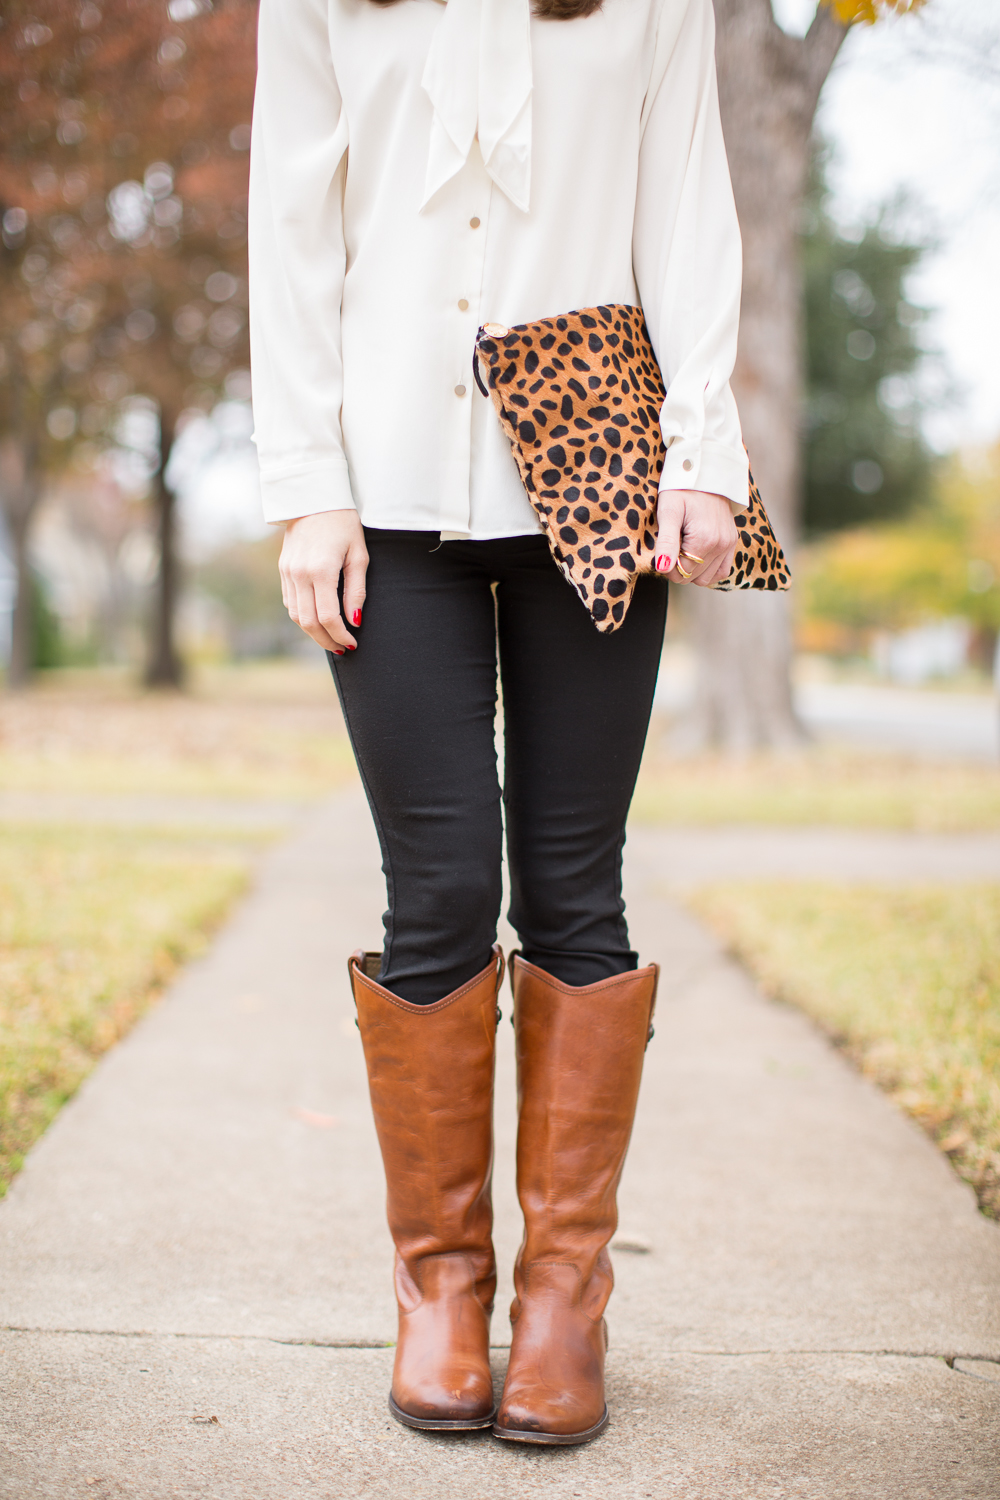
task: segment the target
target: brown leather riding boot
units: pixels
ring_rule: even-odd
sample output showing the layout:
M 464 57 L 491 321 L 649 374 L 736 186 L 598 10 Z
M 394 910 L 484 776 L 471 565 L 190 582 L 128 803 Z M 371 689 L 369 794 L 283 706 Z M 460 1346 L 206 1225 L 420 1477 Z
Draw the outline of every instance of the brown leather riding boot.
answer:
M 498 991 L 505 963 L 497 946 L 490 964 L 476 977 L 433 1005 L 415 1005 L 400 999 L 375 982 L 381 956 L 358 951 L 350 958 L 349 969 L 367 1067 L 371 1099 L 387 1180 L 387 1218 L 396 1249 L 395 1276 L 399 1329 L 389 1406 L 393 1417 L 409 1426 L 434 1430 L 488 1428 L 496 1415 L 489 1359 L 489 1327 L 496 1285 L 491 1203 L 493 1090 Z
M 604 1392 L 604 1360 L 608 1337 L 603 1315 L 614 1285 L 607 1246 L 617 1226 L 616 1194 L 630 1137 L 655 1000 L 658 971 L 656 964 L 583 987 L 568 986 L 516 955 L 512 958 L 519 1101 L 516 1181 L 526 1229 L 515 1267 L 516 1296 L 511 1309 L 513 1332 L 509 1368 L 493 1435 L 507 1440 L 566 1445 L 582 1443 L 597 1435 L 609 1421 Z

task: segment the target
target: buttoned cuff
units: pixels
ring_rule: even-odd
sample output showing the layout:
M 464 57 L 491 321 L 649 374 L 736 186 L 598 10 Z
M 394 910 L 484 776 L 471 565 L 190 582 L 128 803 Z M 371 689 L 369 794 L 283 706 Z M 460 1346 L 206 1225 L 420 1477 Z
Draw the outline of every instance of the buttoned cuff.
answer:
M 737 450 L 711 440 L 698 443 L 677 438 L 668 447 L 658 490 L 695 490 L 724 496 L 738 512 L 748 505 L 749 483 L 749 467 L 745 448 Z
M 261 474 L 261 489 L 264 517 L 268 524 L 277 524 L 308 515 L 340 510 L 356 510 L 351 490 L 349 470 L 345 459 L 320 465 Z

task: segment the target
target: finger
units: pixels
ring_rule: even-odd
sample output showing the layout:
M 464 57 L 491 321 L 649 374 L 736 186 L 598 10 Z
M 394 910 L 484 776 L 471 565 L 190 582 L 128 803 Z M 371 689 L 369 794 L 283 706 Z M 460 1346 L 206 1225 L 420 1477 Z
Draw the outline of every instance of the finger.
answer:
M 657 508 L 658 527 L 654 556 L 654 567 L 657 572 L 676 579 L 675 569 L 680 548 L 680 538 L 684 515 L 684 500 L 680 491 L 660 491 Z
M 728 516 L 705 516 L 703 512 L 695 511 L 691 524 L 685 524 L 682 530 L 678 563 L 692 575 L 691 580 L 704 586 L 709 586 L 730 570 L 737 540 L 735 526 Z
M 712 559 L 703 553 L 695 551 L 691 542 L 682 531 L 680 550 L 676 565 L 678 576 L 685 582 L 696 583 L 703 577 L 712 563 Z
M 683 534 L 679 543 L 678 554 L 673 569 L 668 575 L 671 581 L 684 584 L 693 582 L 698 571 L 703 565 L 701 560 L 696 564 L 692 558 L 683 550 Z
M 333 639 L 321 626 L 320 628 L 306 633 L 325 651 L 331 652 L 334 656 L 343 656 L 347 653 L 345 647 Z
M 729 576 L 732 570 L 735 546 L 725 549 L 715 567 L 706 567 L 697 581 L 700 587 L 711 587 Z
M 337 602 L 335 582 L 332 588 L 332 605 L 328 598 L 324 598 L 324 587 L 322 583 L 316 584 L 307 572 L 296 572 L 295 577 L 297 623 L 307 634 L 325 649 L 343 651 L 347 648 L 347 642 L 337 639 L 331 627 L 339 618 L 339 606 Z
M 354 651 L 357 646 L 356 640 L 346 627 L 340 606 L 338 595 L 339 569 L 334 577 L 332 568 L 330 572 L 315 582 L 313 588 L 317 620 L 320 625 L 336 643 L 336 649 Z
M 290 573 L 286 572 L 282 578 L 282 590 L 283 602 L 291 620 L 296 624 L 300 623 L 298 610 L 297 593 L 294 580 Z
M 302 630 L 322 648 L 343 655 L 346 648 L 342 642 L 335 640 L 320 620 L 313 585 L 307 581 L 298 578 L 294 583 L 294 607 L 288 612 Z
M 355 628 L 362 624 L 362 613 L 366 595 L 366 576 L 369 559 L 366 550 L 360 545 L 352 544 L 349 548 L 343 564 L 343 610 L 346 621 Z
M 678 561 L 691 575 L 691 582 L 703 583 L 714 576 L 724 555 L 725 544 L 714 537 L 702 535 L 696 542 L 685 534 L 681 538 L 681 550 Z
M 688 530 L 682 526 L 678 553 L 673 572 L 669 575 L 671 579 L 683 583 L 693 583 L 703 574 L 708 564 L 709 555 L 704 540 L 695 545 Z

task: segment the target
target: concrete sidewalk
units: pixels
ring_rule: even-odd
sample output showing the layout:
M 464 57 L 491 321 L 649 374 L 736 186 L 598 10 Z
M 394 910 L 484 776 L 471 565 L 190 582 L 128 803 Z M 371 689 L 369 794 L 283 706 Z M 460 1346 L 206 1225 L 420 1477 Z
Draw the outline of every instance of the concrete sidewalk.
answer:
M 257 887 L 210 951 L 106 1060 L 40 1143 L 0 1210 L 0 1496 L 26 1500 L 92 1495 L 270 1500 L 427 1497 L 431 1500 L 691 1496 L 701 1500 L 757 1500 L 763 1496 L 913 1500 L 1000 1495 L 1000 1235 L 925 1136 L 839 1058 L 799 1014 L 764 1001 L 697 924 L 658 894 L 672 875 L 656 838 L 636 837 L 626 863 L 634 944 L 665 967 L 657 1020 L 623 1192 L 608 1366 L 612 1427 L 582 1450 L 518 1452 L 484 1437 L 421 1436 L 391 1423 L 385 1408 L 395 1326 L 381 1172 L 343 960 L 352 947 L 378 945 L 383 898 L 374 835 L 358 793 L 340 797 L 265 861 Z M 512 1031 L 504 1019 L 498 1075 L 497 1245 L 503 1274 L 494 1325 L 497 1381 L 504 1371 L 511 1262 L 520 1236 L 513 1185 Z

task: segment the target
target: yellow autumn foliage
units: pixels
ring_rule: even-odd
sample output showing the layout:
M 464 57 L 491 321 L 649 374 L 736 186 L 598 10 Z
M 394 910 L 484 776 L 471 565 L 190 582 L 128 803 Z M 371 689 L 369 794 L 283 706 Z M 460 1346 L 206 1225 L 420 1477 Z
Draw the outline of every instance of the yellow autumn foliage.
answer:
M 840 532 L 804 550 L 797 571 L 800 613 L 810 639 L 818 633 L 809 627 L 825 621 L 861 634 L 876 629 L 901 630 L 934 618 L 962 617 L 988 632 L 1000 628 L 1000 446 L 976 459 L 952 459 L 939 473 L 933 505 L 906 521 Z
M 873 24 L 882 16 L 890 14 L 905 14 L 919 9 L 927 0 L 822 0 L 834 13 L 843 24 Z

